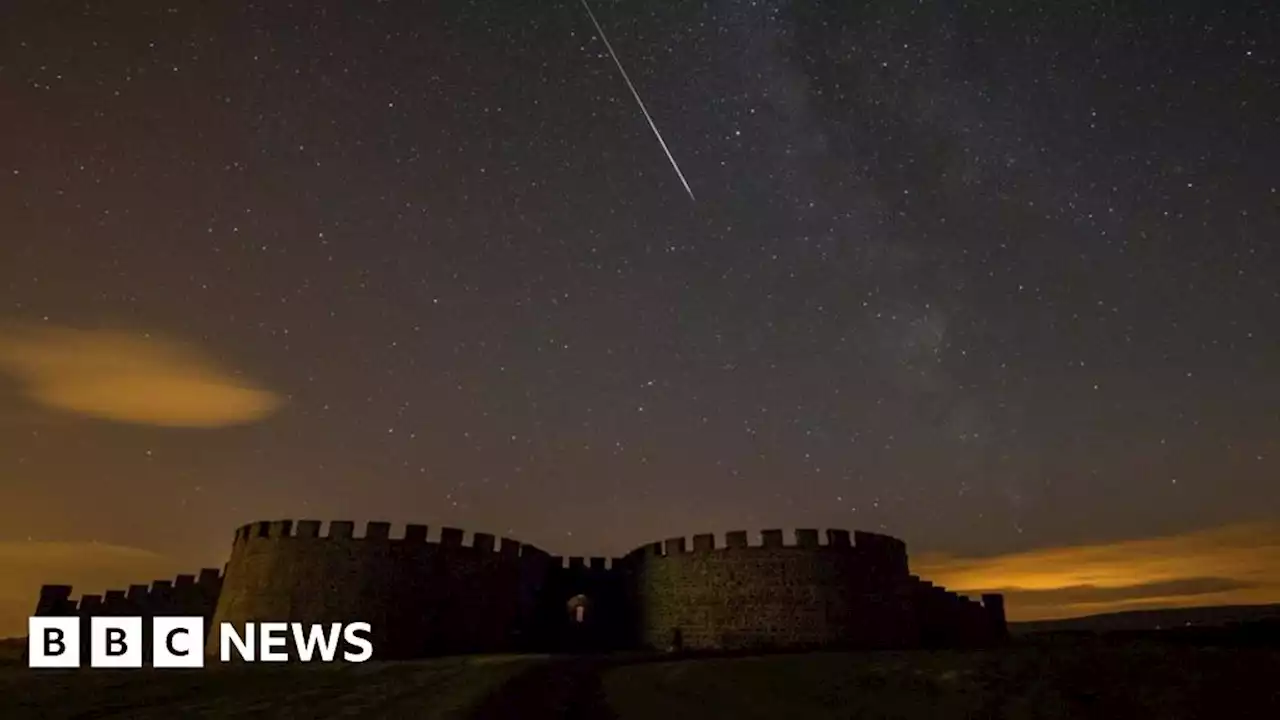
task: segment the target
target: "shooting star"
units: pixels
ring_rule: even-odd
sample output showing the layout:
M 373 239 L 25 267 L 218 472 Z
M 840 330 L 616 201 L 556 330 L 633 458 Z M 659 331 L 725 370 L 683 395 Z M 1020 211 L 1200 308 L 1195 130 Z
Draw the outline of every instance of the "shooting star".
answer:
M 693 192 L 645 106 L 638 92 L 626 72 L 586 0 L 580 1 L 621 74 L 653 132 L 669 160 L 681 183 L 691 199 L 696 202 Z

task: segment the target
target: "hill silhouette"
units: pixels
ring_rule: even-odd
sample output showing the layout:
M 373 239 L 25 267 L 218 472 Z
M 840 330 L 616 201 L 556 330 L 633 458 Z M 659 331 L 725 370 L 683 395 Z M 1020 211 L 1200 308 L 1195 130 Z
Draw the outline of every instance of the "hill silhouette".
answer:
M 1242 605 L 1140 610 L 1100 614 L 1067 619 L 1009 623 L 1010 632 L 1018 635 L 1047 632 L 1088 631 L 1097 632 L 1165 630 L 1182 627 L 1221 627 L 1234 624 L 1251 623 L 1267 620 L 1280 620 L 1280 604 L 1264 605 Z

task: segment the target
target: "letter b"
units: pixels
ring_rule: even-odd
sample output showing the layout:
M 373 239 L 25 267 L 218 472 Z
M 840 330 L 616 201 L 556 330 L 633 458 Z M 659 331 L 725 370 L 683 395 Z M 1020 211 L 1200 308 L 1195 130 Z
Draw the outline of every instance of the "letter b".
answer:
M 142 655 L 143 630 L 141 617 L 92 617 L 91 622 L 90 653 L 91 667 L 116 668 L 142 668 Z
M 28 623 L 28 665 L 32 668 L 74 668 L 80 666 L 80 619 L 76 617 L 30 617 Z
M 125 655 L 127 648 L 125 641 L 125 633 L 123 629 L 111 627 L 106 629 L 105 650 L 105 655 L 109 657 L 119 657 Z

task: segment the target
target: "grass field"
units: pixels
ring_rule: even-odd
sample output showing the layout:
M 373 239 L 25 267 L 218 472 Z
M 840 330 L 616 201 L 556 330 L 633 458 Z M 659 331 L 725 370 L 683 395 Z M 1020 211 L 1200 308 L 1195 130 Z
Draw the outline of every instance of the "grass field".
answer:
M 22 662 L 23 655 L 26 645 L 26 638 L 7 638 L 5 639 L 0 639 L 0 669 L 18 665 Z
M 535 658 L 507 657 L 468 657 L 404 663 L 368 663 L 360 665 L 231 666 L 197 670 L 100 670 L 32 671 L 23 667 L 0 670 L 0 718 L 7 720 L 23 718 L 157 718 L 288 717 L 299 718 L 356 717 L 379 718 L 468 718 L 476 706 L 509 680 L 542 661 Z
M 1280 652 L 1273 650 L 1170 646 L 1162 644 L 1067 640 L 1028 642 L 997 651 L 819 654 L 630 665 L 605 672 L 603 682 L 606 698 L 621 720 L 723 717 L 747 720 L 754 718 L 1010 718 L 1235 718 L 1239 717 L 1280 718 Z
M 556 659 L 514 656 L 458 658 L 392 664 L 224 667 L 197 671 L 31 671 L 18 665 L 0 669 L 0 718 L 347 717 L 394 718 L 601 718 L 679 720 L 690 718 L 815 718 L 1009 718 L 1280 718 L 1280 649 L 1227 648 L 1069 638 L 1021 642 L 1001 650 L 840 653 L 656 661 L 652 658 Z

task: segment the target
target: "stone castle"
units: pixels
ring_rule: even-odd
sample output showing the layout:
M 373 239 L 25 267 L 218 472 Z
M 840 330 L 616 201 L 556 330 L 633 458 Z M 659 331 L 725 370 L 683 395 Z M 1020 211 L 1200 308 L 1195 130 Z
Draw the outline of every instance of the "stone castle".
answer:
M 985 645 L 998 641 L 1007 634 L 1002 595 L 984 595 L 979 603 L 910 574 L 905 543 L 887 535 L 859 531 L 798 529 L 789 540 L 781 530 L 764 530 L 755 545 L 746 532 L 729 532 L 720 544 L 712 534 L 670 539 L 640 547 L 618 559 L 553 556 L 533 546 L 487 534 L 446 527 L 430 540 L 425 525 L 408 525 L 394 538 L 390 523 L 370 522 L 360 537 L 351 521 L 278 520 L 251 523 L 238 528 L 225 568 L 72 600 L 72 587 L 48 584 L 41 589 L 36 615 L 204 615 L 208 625 L 270 621 L 317 623 L 369 621 L 376 658 L 399 659 L 462 653 L 642 650 L 773 650 L 831 648 L 896 648 Z M 216 654 L 217 635 L 211 631 L 206 652 Z

